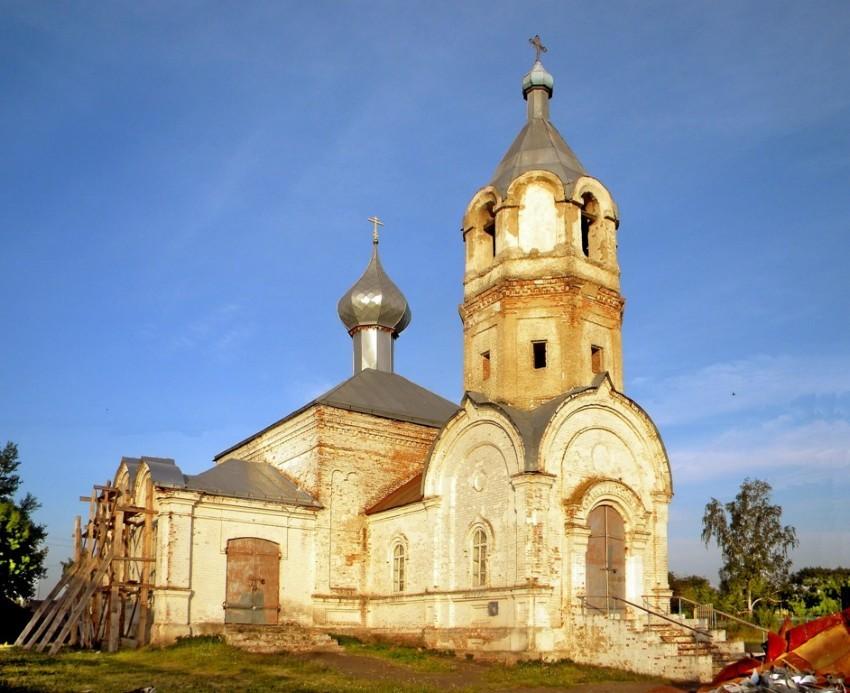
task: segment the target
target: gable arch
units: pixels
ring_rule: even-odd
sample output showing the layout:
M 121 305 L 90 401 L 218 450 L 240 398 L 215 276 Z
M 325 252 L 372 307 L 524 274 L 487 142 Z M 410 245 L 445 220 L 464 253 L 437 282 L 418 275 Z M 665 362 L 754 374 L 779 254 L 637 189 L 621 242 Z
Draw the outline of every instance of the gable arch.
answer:
M 593 455 L 593 445 L 605 444 L 604 438 L 609 435 L 618 453 L 622 458 L 626 453 L 633 458 L 635 464 L 651 472 L 651 484 L 641 484 L 646 495 L 661 494 L 668 498 L 672 496 L 672 481 L 668 456 L 656 427 L 643 410 L 626 397 L 612 390 L 609 384 L 562 402 L 551 418 L 542 436 L 538 454 L 538 469 L 561 477 L 563 485 L 568 455 Z M 583 449 L 579 450 L 577 442 L 584 433 L 585 437 Z M 587 436 L 588 431 L 599 431 L 595 436 Z M 620 440 L 619 446 L 613 439 Z M 609 470 L 613 467 L 602 465 Z
M 447 423 L 435 441 L 423 472 L 423 497 L 439 496 L 447 490 L 444 483 L 447 468 L 454 461 L 464 459 L 476 450 L 489 445 L 497 452 L 504 462 L 509 477 L 521 472 L 524 453 L 522 441 L 516 429 L 509 419 L 490 406 L 486 408 L 486 413 L 467 401 L 466 406 Z

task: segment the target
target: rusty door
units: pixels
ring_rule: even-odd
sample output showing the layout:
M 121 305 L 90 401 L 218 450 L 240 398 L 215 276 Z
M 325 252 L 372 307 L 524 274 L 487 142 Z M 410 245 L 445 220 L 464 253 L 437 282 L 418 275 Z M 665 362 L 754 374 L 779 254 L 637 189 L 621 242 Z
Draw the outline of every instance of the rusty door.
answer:
M 278 543 L 256 538 L 240 538 L 229 540 L 227 544 L 227 561 L 225 623 L 266 624 L 276 624 L 278 620 L 279 594 L 279 572 L 280 552 Z
M 586 591 L 588 606 L 609 611 L 622 611 L 625 605 L 619 600 L 611 597 L 625 598 L 625 535 L 623 519 L 613 507 L 608 505 L 600 505 L 593 509 L 588 516 L 588 523 L 590 530 L 586 558 Z

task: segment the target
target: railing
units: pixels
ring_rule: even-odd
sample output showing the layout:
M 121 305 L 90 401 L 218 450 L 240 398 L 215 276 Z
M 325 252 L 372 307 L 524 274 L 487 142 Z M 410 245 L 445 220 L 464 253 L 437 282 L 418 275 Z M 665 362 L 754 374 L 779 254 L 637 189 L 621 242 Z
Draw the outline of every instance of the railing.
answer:
M 676 613 L 686 616 L 689 610 L 692 618 L 697 619 L 705 619 L 710 629 L 717 629 L 719 621 L 726 620 L 731 620 L 743 625 L 760 631 L 764 633 L 769 633 L 768 629 L 736 616 L 715 608 L 712 604 L 701 604 L 693 600 L 677 595 L 670 597 L 670 605 L 671 613 Z M 677 608 L 673 611 L 674 603 Z
M 704 642 L 710 642 L 712 638 L 708 630 L 691 626 L 660 611 L 645 605 L 641 605 L 623 598 L 610 595 L 600 596 L 589 596 L 580 597 L 583 608 L 595 610 L 608 616 L 615 614 L 620 615 L 627 611 L 627 607 L 646 613 L 650 623 L 652 616 L 671 623 L 678 627 L 688 630 L 695 634 L 695 639 Z M 600 605 L 604 602 L 605 606 Z

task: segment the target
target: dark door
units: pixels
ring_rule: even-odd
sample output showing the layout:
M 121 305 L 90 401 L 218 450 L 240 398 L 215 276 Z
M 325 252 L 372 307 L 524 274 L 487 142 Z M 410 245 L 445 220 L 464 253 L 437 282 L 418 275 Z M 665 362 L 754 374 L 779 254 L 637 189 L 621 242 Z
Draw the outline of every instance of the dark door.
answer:
M 588 516 L 590 531 L 586 557 L 586 591 L 588 607 L 609 611 L 624 610 L 624 603 L 613 597 L 625 599 L 625 536 L 623 519 L 613 507 L 606 505 L 600 505 L 593 509 Z
M 278 623 L 279 567 L 280 554 L 278 544 L 270 541 L 254 538 L 240 538 L 227 541 L 227 565 L 225 623 L 266 624 L 274 624 Z

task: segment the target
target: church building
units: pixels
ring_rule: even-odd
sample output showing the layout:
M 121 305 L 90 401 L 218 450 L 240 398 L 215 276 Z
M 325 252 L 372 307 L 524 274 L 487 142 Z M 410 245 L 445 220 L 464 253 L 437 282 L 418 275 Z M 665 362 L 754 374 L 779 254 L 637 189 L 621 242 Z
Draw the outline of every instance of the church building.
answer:
M 219 453 L 208 472 L 186 475 L 173 459 L 123 458 L 113 481 L 128 507 L 151 509 L 151 557 L 144 580 L 150 613 L 143 640 L 162 644 L 183 636 L 288 626 L 319 632 L 388 639 L 477 656 L 513 659 L 571 659 L 689 680 L 711 676 L 711 648 L 690 632 L 651 618 L 651 611 L 669 612 L 667 513 L 673 490 L 668 457 L 656 426 L 646 412 L 624 393 L 622 328 L 624 309 L 617 249 L 619 210 L 606 185 L 588 172 L 549 119 L 555 81 L 538 58 L 521 83 L 528 118 L 487 182 L 471 195 L 456 242 L 466 247 L 460 317 L 463 327 L 463 396 L 453 403 L 394 372 L 394 349 L 412 315 L 406 299 L 380 262 L 377 218 L 369 266 L 338 304 L 339 317 L 352 339 L 354 374 L 328 392 Z

